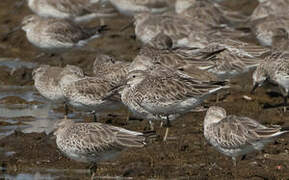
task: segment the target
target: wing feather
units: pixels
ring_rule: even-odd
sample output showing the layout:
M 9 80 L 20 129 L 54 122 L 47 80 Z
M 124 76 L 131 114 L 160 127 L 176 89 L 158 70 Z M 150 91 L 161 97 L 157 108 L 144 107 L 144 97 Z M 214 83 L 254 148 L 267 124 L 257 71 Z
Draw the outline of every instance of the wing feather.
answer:
M 79 16 L 87 14 L 92 12 L 89 9 L 89 8 L 91 5 L 91 3 L 87 0 L 51 0 L 47 1 L 47 3 L 54 7 L 59 11 L 66 13 L 71 14 L 74 16 Z
M 245 117 L 240 117 L 232 115 L 228 116 L 224 119 L 218 123 L 213 125 L 212 130 L 213 135 L 216 139 L 216 140 L 221 147 L 227 149 L 241 148 L 244 146 L 250 145 L 253 143 L 264 139 L 273 137 L 276 133 L 280 131 L 280 127 L 273 128 L 269 128 L 252 119 Z

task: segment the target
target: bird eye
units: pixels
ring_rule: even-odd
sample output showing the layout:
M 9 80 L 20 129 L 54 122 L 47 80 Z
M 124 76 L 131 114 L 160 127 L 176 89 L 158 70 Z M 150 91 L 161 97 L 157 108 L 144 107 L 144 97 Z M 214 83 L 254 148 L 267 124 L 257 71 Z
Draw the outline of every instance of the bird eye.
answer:
M 135 78 L 137 76 L 133 75 L 132 78 Z

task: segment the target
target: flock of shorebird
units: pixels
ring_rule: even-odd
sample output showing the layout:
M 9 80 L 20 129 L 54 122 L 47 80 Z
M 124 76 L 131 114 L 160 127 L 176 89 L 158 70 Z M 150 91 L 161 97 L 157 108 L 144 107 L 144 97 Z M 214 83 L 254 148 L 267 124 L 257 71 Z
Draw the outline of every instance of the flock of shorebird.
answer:
M 262 0 L 250 17 L 221 6 L 218 1 L 208 0 L 56 0 L 28 0 L 28 5 L 35 14 L 25 17 L 22 22 L 22 28 L 26 33 L 27 40 L 46 53 L 58 53 L 85 46 L 87 42 L 101 36 L 107 29 L 102 18 L 112 16 L 116 13 L 115 9 L 120 13 L 127 16 L 133 16 L 133 22 L 137 39 L 141 41 L 143 45 L 135 59 L 130 63 L 105 54 L 98 54 L 93 65 L 93 75 L 88 76 L 77 66 L 54 67 L 47 65 L 42 65 L 33 71 L 33 77 L 36 89 L 45 97 L 51 101 L 65 103 L 67 113 L 67 105 L 97 113 L 126 107 L 135 116 L 148 120 L 154 131 L 153 122 L 159 120 L 166 123 L 167 128 L 164 137 L 164 142 L 168 135 L 170 122 L 180 116 L 197 108 L 210 96 L 230 87 L 230 79 L 236 76 L 256 69 L 253 75 L 253 90 L 267 82 L 272 83 L 278 86 L 284 98 L 284 111 L 286 109 L 289 86 L 289 53 L 285 53 L 288 46 L 289 15 L 288 17 L 289 0 Z M 110 158 L 122 150 L 131 147 L 143 147 L 153 131 L 147 133 L 136 132 L 113 126 L 96 122 L 88 123 L 77 123 L 65 118 L 58 122 L 55 132 L 57 146 L 66 155 L 74 160 L 93 163 Z M 227 115 L 224 108 L 211 106 L 207 111 L 204 121 L 204 135 L 208 142 L 222 153 L 235 159 L 237 156 L 244 155 L 254 150 L 261 150 L 265 145 L 284 133 L 288 132 L 289 128 L 277 126 L 267 127 L 255 120 L 249 118 L 232 115 Z M 90 21 L 97 17 L 102 19 L 100 27 L 88 28 L 78 23 Z M 249 34 L 253 34 L 261 45 L 242 41 L 241 38 Z

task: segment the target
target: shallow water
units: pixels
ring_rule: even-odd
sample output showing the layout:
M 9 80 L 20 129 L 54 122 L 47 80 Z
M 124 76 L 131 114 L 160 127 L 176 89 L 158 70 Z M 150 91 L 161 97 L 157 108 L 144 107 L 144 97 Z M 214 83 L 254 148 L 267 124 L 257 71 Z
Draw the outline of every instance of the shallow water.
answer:
M 36 91 L 33 86 L 0 86 L 0 99 L 2 99 L 11 96 L 18 97 L 28 102 L 38 101 L 39 102 L 45 102 L 46 100 L 42 97 Z
M 32 68 L 40 64 L 60 65 L 59 57 L 44 57 L 38 60 L 34 58 L 41 53 L 27 41 L 22 31 L 16 32 L 12 35 L 6 36 L 8 32 L 17 26 L 23 17 L 31 13 L 25 4 L 21 5 L 22 0 L 1 0 L 0 5 L 0 179 L 89 179 L 90 175 L 86 164 L 76 162 L 68 159 L 61 154 L 56 146 L 54 137 L 49 135 L 53 130 L 53 123 L 64 116 L 64 109 L 62 104 L 53 104 L 42 97 L 38 93 L 33 87 L 33 81 L 31 75 Z M 116 159 L 106 162 L 100 162 L 97 179 L 142 179 L 167 179 L 171 178 L 186 179 L 248 179 L 280 179 L 289 177 L 289 153 L 288 136 L 282 137 L 258 154 L 254 153 L 248 155 L 246 159 L 238 162 L 238 172 L 233 169 L 231 160 L 225 157 L 206 144 L 202 133 L 204 112 L 187 114 L 173 122 L 173 126 L 170 131 L 169 140 L 166 144 L 159 139 L 142 149 L 130 149 L 124 152 Z M 228 113 L 246 116 L 259 120 L 265 124 L 271 124 L 288 125 L 289 119 L 288 113 L 283 113 L 280 107 L 275 105 L 282 103 L 282 98 L 268 94 L 265 90 L 259 89 L 256 94 L 250 96 L 251 80 L 251 74 L 233 79 L 233 87 L 220 103 L 215 103 L 215 97 L 207 101 L 206 105 L 218 105 L 227 109 Z M 89 73 L 95 54 L 101 52 L 110 54 L 126 60 L 131 61 L 138 51 L 140 43 L 134 40 L 132 27 L 122 33 L 118 30 L 129 22 L 128 18 L 120 16 L 106 21 L 111 30 L 105 36 L 88 44 L 93 50 L 88 52 L 82 51 L 69 52 L 63 55 L 64 63 L 78 65 Z M 125 122 L 125 112 L 113 112 L 109 114 L 100 115 L 99 121 L 133 130 L 140 131 L 147 130 L 148 126 L 146 121 L 133 120 Z M 227 4 L 234 9 L 241 9 L 248 14 L 257 3 L 250 0 L 249 5 L 245 4 L 241 1 L 229 1 Z M 92 121 L 92 116 L 88 113 L 71 109 L 68 117 L 77 120 Z M 156 124 L 157 132 L 161 137 L 164 133 L 164 129 L 160 129 Z M 251 101 L 244 99 L 244 95 L 252 97 Z M 96 21 L 91 24 L 99 23 Z

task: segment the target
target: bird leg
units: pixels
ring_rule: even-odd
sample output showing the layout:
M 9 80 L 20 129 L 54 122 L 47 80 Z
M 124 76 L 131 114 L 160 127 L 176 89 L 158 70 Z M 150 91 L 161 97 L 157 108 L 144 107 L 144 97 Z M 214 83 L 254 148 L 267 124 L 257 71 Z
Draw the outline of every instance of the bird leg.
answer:
M 220 95 L 218 92 L 216 95 L 216 103 L 219 103 Z
M 91 114 L 93 114 L 93 120 L 94 122 L 98 122 L 98 120 L 96 116 L 96 111 L 92 111 Z
M 236 157 L 232 157 L 234 167 L 236 168 L 237 163 L 236 162 Z
M 169 131 L 169 129 L 171 125 L 170 124 L 169 118 L 167 115 L 166 120 L 166 127 L 167 125 L 166 130 L 163 140 L 164 141 L 166 141 Z
M 61 67 L 65 67 L 66 65 L 64 61 L 64 59 L 62 55 L 60 55 L 59 58 L 59 66 Z
M 150 128 L 151 131 L 154 131 L 154 122 L 151 120 L 149 120 Z
M 163 126 L 163 121 L 161 121 L 160 126 L 161 129 Z
M 97 170 L 97 164 L 95 163 L 93 163 L 89 168 L 91 176 L 91 178 L 89 179 L 93 180 Z
M 165 135 L 164 136 L 163 141 L 166 141 L 168 135 L 169 129 L 169 127 L 166 127 Z
M 65 111 L 64 119 L 67 119 L 68 113 L 68 107 L 67 103 L 64 103 L 64 107 Z
M 100 26 L 106 25 L 105 22 L 106 21 L 102 18 L 100 18 Z
M 283 86 L 279 86 L 279 88 L 283 97 L 283 103 L 284 101 L 283 105 L 283 109 L 284 113 L 285 113 L 287 109 L 287 105 L 288 91 L 287 89 L 282 87 Z
M 47 54 L 43 52 L 39 54 L 34 58 L 37 60 L 40 58 L 45 57 L 43 56 L 47 56 Z
M 287 106 L 287 96 L 283 96 L 284 104 L 284 112 L 286 112 Z
M 246 154 L 242 156 L 241 160 L 245 160 L 246 156 Z
M 126 26 L 121 27 L 120 32 L 122 32 L 132 26 L 133 26 L 134 22 L 134 20 L 131 20 L 127 23 L 129 24 L 124 25 Z
M 130 111 L 128 109 L 126 112 L 126 118 L 125 116 L 126 122 L 127 123 L 130 119 Z
M 13 34 L 19 30 L 21 30 L 21 26 L 18 26 L 14 28 L 10 31 L 3 35 L 5 36 L 1 36 L 4 37 L 0 40 L 4 41 L 8 40 L 9 36 Z
M 232 173 L 234 177 L 235 180 L 237 176 L 237 168 L 236 157 L 232 157 L 234 168 L 234 172 Z

